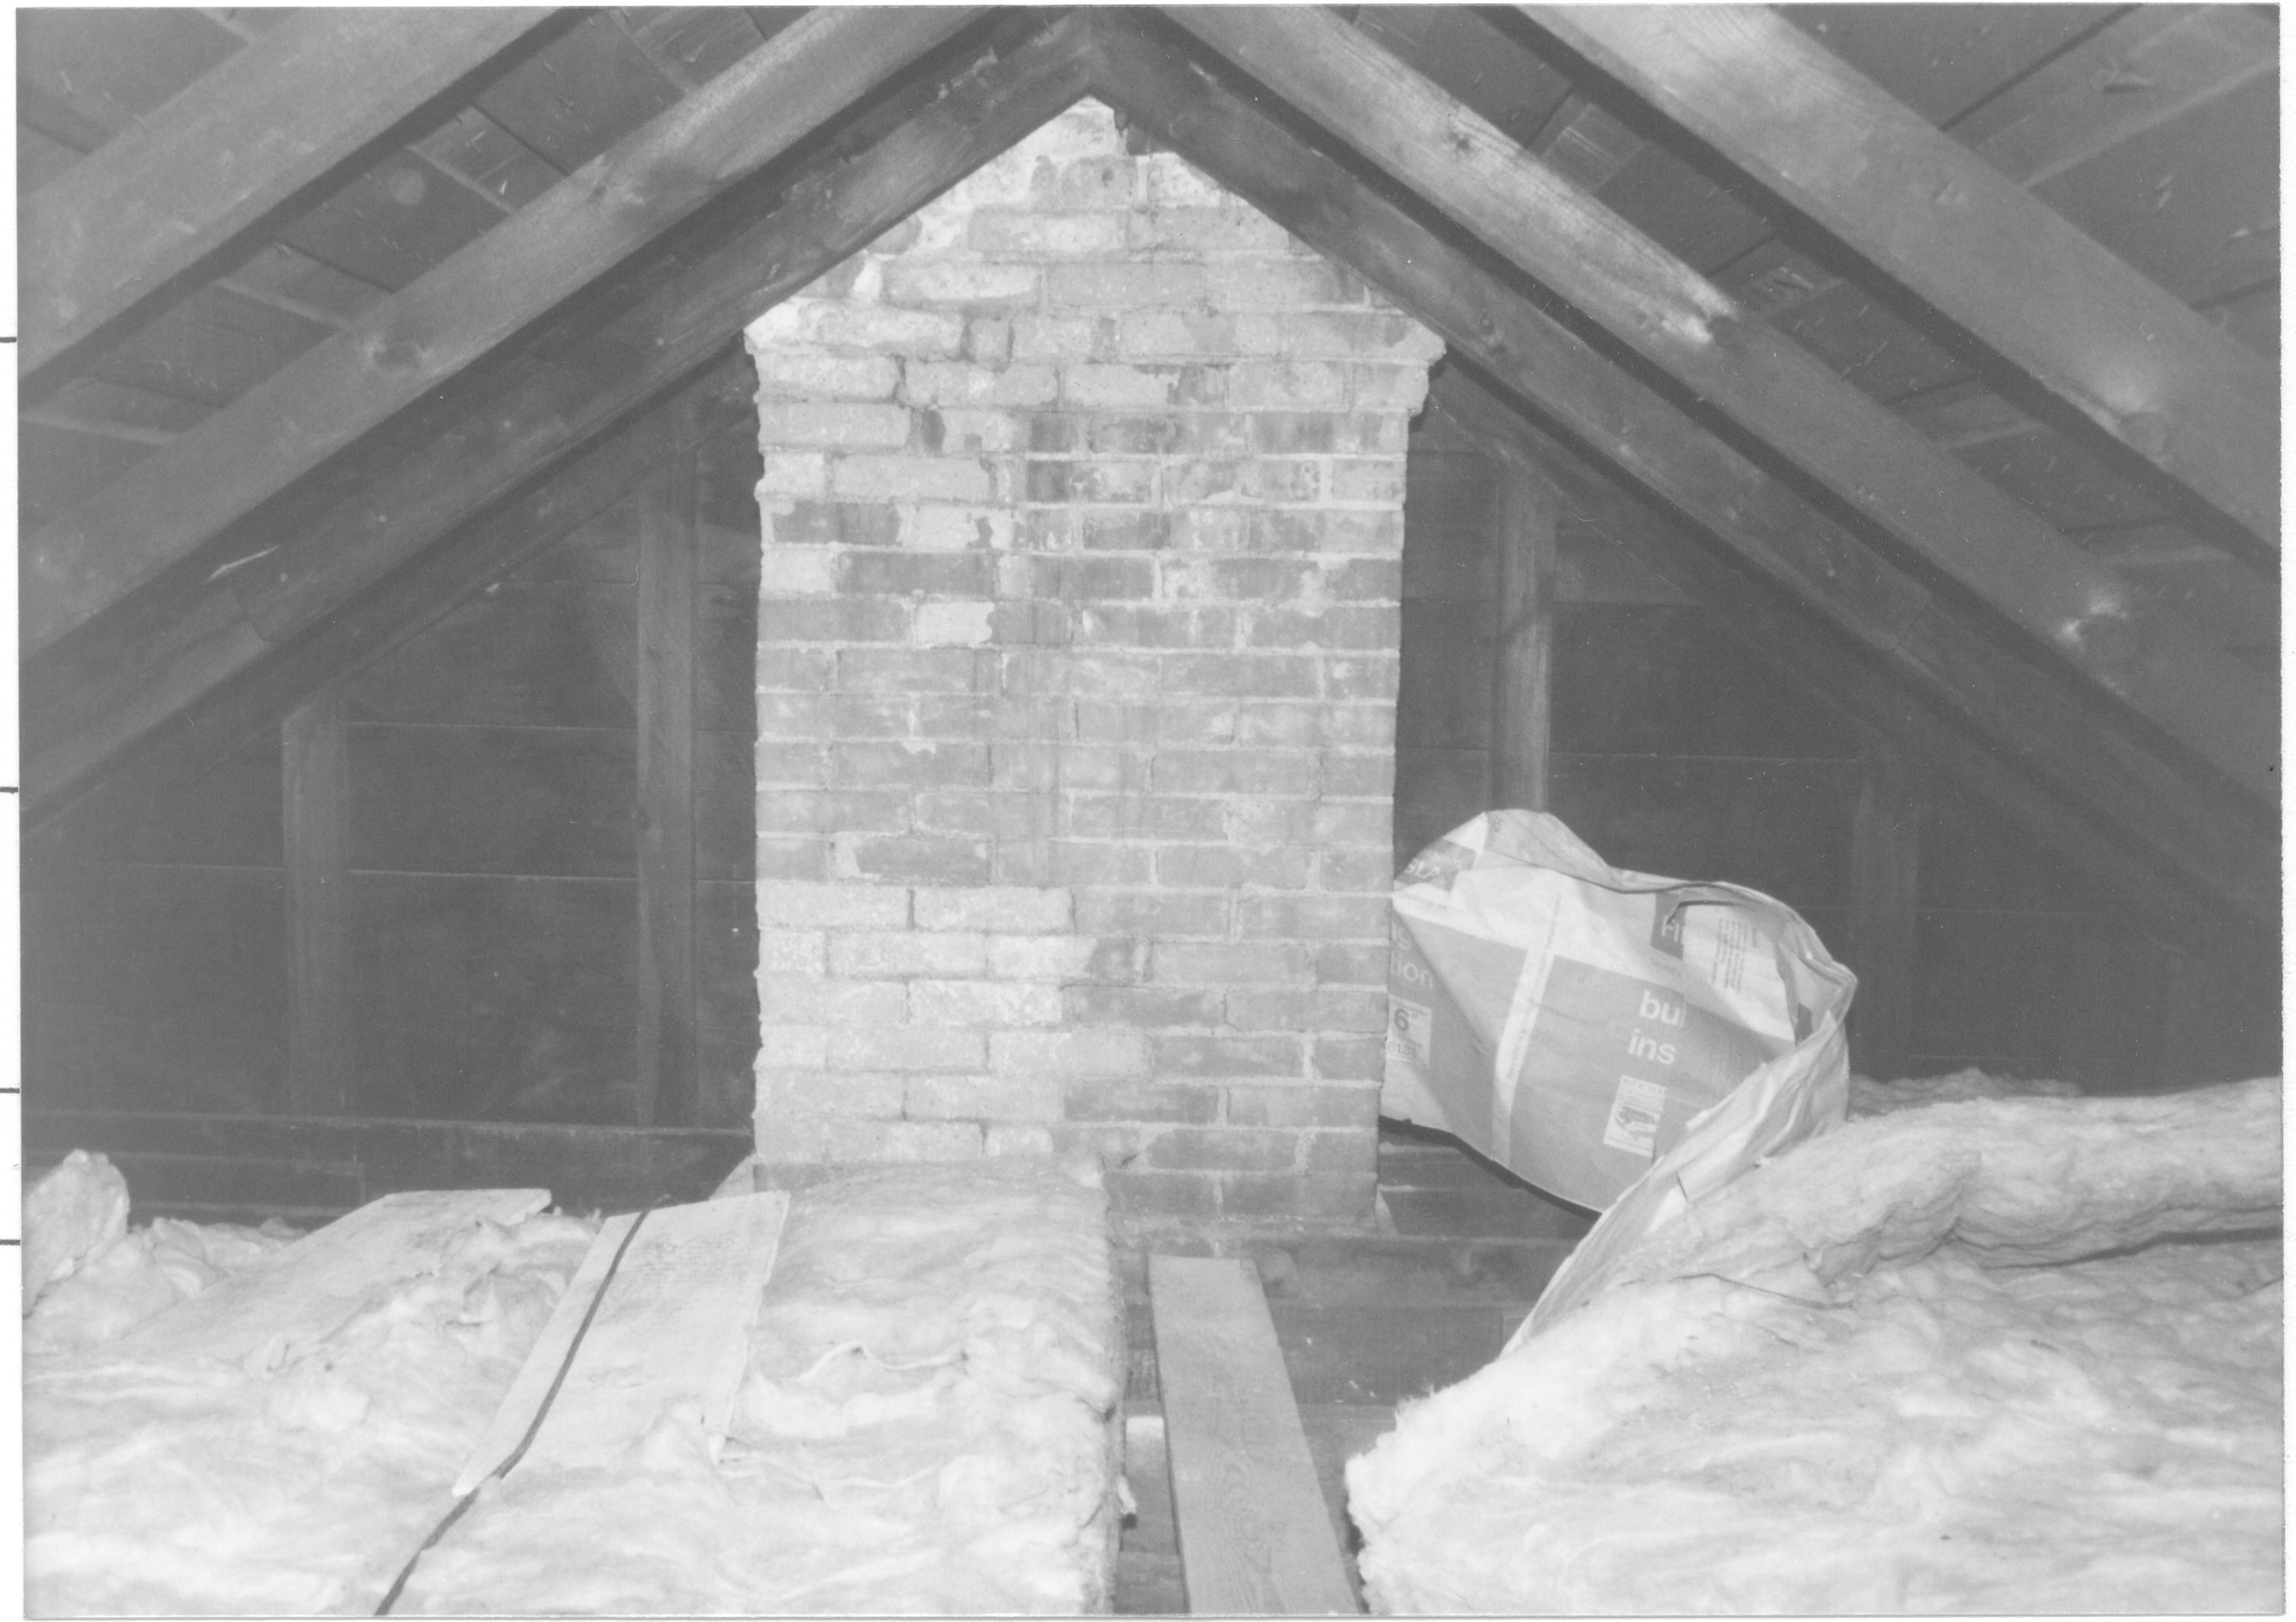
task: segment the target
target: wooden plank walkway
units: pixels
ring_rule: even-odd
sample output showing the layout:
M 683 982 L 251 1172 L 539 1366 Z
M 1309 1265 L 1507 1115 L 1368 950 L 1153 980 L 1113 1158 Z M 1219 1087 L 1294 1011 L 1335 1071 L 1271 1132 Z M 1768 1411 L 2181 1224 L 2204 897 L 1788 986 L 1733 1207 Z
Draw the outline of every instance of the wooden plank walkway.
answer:
M 1308 1448 L 1256 1268 L 1240 1258 L 1152 1257 L 1150 1281 L 1181 1565 L 1191 1614 L 1354 1615 L 1358 1610 Z

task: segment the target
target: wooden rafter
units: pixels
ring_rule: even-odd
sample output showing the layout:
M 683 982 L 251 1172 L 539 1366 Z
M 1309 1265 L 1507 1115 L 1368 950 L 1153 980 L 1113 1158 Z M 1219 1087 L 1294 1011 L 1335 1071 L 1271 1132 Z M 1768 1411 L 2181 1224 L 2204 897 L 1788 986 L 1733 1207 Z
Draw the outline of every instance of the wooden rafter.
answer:
M 2150 4 L 2132 8 L 1953 126 L 1952 133 L 2006 176 L 2030 189 L 2174 118 L 2277 71 L 2276 21 L 2251 8 L 2213 4 Z
M 979 8 L 824 8 L 810 12 L 692 96 L 672 106 L 539 198 L 76 508 L 25 538 L 23 569 L 23 646 L 35 653 L 219 533 L 405 406 L 435 390 L 678 221 L 759 168 L 972 20 Z
M 940 97 L 851 161 L 828 160 L 779 208 L 703 259 L 676 273 L 604 331 L 594 332 L 360 492 L 240 567 L 182 584 L 164 610 L 144 615 L 134 600 L 90 621 L 28 662 L 24 688 L 28 815 L 41 816 L 113 768 L 119 758 L 227 684 L 235 684 L 313 628 L 365 607 L 362 593 L 437 542 L 706 361 L 767 307 L 804 285 L 1071 103 L 1086 88 L 1086 20 L 1071 18 L 956 79 Z
M 1652 103 L 2146 461 L 2239 523 L 2266 555 L 2276 558 L 2279 537 L 2277 380 L 2271 366 L 1767 7 L 1523 5 L 1523 15 Z
M 1321 250 L 1357 269 L 1623 475 L 1671 505 L 1869 651 L 1888 669 L 1994 741 L 2005 754 L 2090 805 L 2136 844 L 2157 850 L 2194 891 L 2251 917 L 2276 916 L 2276 832 L 2271 815 L 2129 718 L 2116 722 L 2068 670 L 2019 656 L 1956 608 L 1613 362 L 1599 355 L 1466 251 L 1447 242 L 1173 47 L 1138 30 L 1119 28 L 1103 33 L 1094 87 L 1140 125 Z
M 1175 6 L 1164 13 L 1202 44 L 1470 231 L 1699 398 L 1710 403 L 1876 528 L 1950 578 L 2264 801 L 2277 798 L 2278 709 L 2273 687 L 2166 613 L 2144 611 L 2127 585 L 2030 512 L 1771 329 L 1745 318 L 1726 294 L 1529 154 L 1478 115 L 1338 17 L 1313 8 Z
M 1658 506 L 1597 473 L 1577 451 L 1542 430 L 1509 401 L 1455 373 L 1436 383 L 1431 408 L 1453 430 L 1497 459 L 1555 481 L 1581 513 L 1668 583 L 1715 612 L 1718 623 L 1758 656 L 1776 667 L 1865 733 L 1892 740 L 1988 805 L 2037 845 L 2060 854 L 2113 893 L 2154 931 L 2248 977 L 2271 954 L 2277 928 L 2276 886 L 2268 831 L 2258 837 L 2263 864 L 2248 905 L 2232 905 L 2161 857 L 2168 853 L 2132 841 L 2080 796 L 2058 791 L 2030 772 L 2032 763 L 1940 713 L 1879 661 L 1857 655 L 1825 627 L 1815 627 L 1794 602 L 1701 541 Z
M 311 9 L 263 35 L 24 201 L 20 228 L 20 389 L 35 395 L 60 360 L 118 326 L 160 291 L 439 94 L 507 49 L 552 14 L 550 7 Z
M 754 387 L 748 366 L 729 353 L 652 406 L 639 410 L 523 491 L 466 525 L 446 545 L 433 545 L 301 634 L 235 663 L 222 659 L 202 673 L 201 684 L 147 726 L 120 729 L 110 750 L 82 764 L 70 737 L 31 754 L 23 813 L 28 831 L 120 773 L 131 769 L 157 781 L 188 781 L 296 712 L 313 693 L 340 683 L 422 631 L 485 586 L 630 496 L 668 461 L 689 447 L 682 434 L 718 432 L 750 414 Z

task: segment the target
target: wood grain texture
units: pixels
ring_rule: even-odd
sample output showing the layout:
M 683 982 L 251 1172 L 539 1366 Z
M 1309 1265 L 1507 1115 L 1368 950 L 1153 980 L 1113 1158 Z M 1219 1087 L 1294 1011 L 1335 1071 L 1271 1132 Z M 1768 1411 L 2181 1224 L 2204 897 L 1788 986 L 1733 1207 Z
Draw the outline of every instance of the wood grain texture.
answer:
M 832 157 L 793 189 L 786 204 L 698 264 L 676 274 L 605 332 L 596 333 L 314 523 L 276 542 L 294 566 L 211 577 L 141 610 L 133 597 L 29 661 L 25 691 L 28 784 L 44 806 L 57 803 L 123 751 L 234 677 L 272 680 L 252 669 L 275 651 L 284 653 L 386 575 L 711 358 L 761 309 L 801 286 L 1072 102 L 1086 87 L 1082 19 L 1072 19 L 955 81 L 943 96 L 857 158 Z
M 447 382 L 510 336 L 595 279 L 652 238 L 789 148 L 864 93 L 972 20 L 970 8 L 830 8 L 813 12 L 691 97 L 678 102 L 431 272 L 289 365 L 156 456 L 24 541 L 24 646 L 36 651 L 204 542 L 405 406 Z
M 305 12 L 253 42 L 51 184 L 28 196 L 19 229 L 20 382 L 28 398 L 38 391 L 40 374 L 443 90 L 505 49 L 551 14 L 548 7 L 322 9 Z
M 2068 802 L 2032 792 L 2028 770 L 2067 793 L 2086 829 L 2097 818 L 2160 859 L 2185 888 L 2187 920 L 2216 905 L 2255 921 L 2277 920 L 2277 839 L 2269 813 L 2128 717 L 2114 717 L 2054 670 L 2018 656 L 1959 610 L 1561 326 L 1459 250 L 1423 227 L 1171 48 L 1136 33 L 1108 32 L 1095 87 L 1137 122 L 1309 242 L 1365 274 L 1583 445 L 1793 594 L 1879 660 L 1856 677 L 1890 688 L 1886 669 L 1995 744 L 1990 751 L 1962 733 L 1946 744 L 2003 793 L 2022 793 L 2028 808 Z M 1751 595 L 1766 608 L 1756 643 L 1811 640 L 1809 619 L 1741 589 L 1725 558 L 1684 535 L 1699 594 L 1717 603 Z M 1521 424 L 1521 413 L 1453 366 L 1436 384 L 1437 398 L 1464 402 L 1466 414 Z M 1821 691 L 1838 679 L 1839 657 L 1793 675 Z M 1520 445 L 1512 429 L 1496 443 Z
M 1853 819 L 1850 845 L 1850 932 L 1841 958 L 1859 977 L 1848 1027 L 1853 1064 L 1859 1073 L 1883 1080 L 1901 1077 L 1913 1044 L 1913 987 L 1923 823 L 1910 763 L 1895 738 L 1874 733 L 1869 740 Z
M 1246 1260 L 1159 1256 L 1149 1262 L 1157 1355 L 1181 1555 L 1191 1613 L 1225 1615 L 1345 1615 L 1357 1611 L 1257 1272 Z
M 641 413 L 591 445 L 591 450 L 455 532 L 448 515 L 404 511 L 385 531 L 398 550 L 423 549 L 335 611 L 273 643 L 241 618 L 226 594 L 173 624 L 99 622 L 28 668 L 25 678 L 27 822 L 35 825 L 129 764 L 172 773 L 197 770 L 273 725 L 312 687 L 365 668 L 504 575 L 624 501 L 676 446 L 660 411 Z M 685 384 L 712 422 L 751 411 L 748 367 L 730 354 Z M 207 587 L 229 593 L 228 579 Z
M 1478 435 L 1495 455 L 1530 457 L 1603 532 L 1634 551 L 1649 567 L 1716 611 L 1718 624 L 1849 722 L 1898 735 L 1920 759 L 1988 806 L 2036 847 L 2108 887 L 2136 916 L 2227 971 L 2248 974 L 2258 954 L 2277 955 L 2277 876 L 2264 853 L 2262 829 L 2220 824 L 2232 844 L 2218 848 L 2217 877 L 2203 849 L 2179 840 L 2161 845 L 2133 838 L 2110 792 L 2069 789 L 2038 772 L 2040 750 L 2029 747 L 2010 750 L 1917 699 L 1879 662 L 1800 613 L 1788 598 L 1691 536 L 1677 520 L 1594 474 L 1578 455 L 1487 395 L 1448 389 L 1434 408 L 1451 411 L 1461 432 Z
M 2099 157 L 2133 136 L 2276 70 L 2278 42 L 2273 20 L 2264 14 L 2235 6 L 2164 4 L 2132 7 L 1953 125 L 1953 134 L 2006 176 L 2029 188 Z M 2171 285 L 2169 290 L 2190 299 L 2192 291 Z
M 288 936 L 289 1111 L 304 1116 L 343 1113 L 349 1098 L 350 901 L 348 892 L 350 796 L 347 730 L 341 689 L 330 684 L 298 708 L 282 725 L 282 792 Z
M 1335 15 L 1303 8 L 1171 7 L 1167 16 L 1469 229 L 1634 351 L 1759 438 L 1849 508 L 1948 574 L 2026 633 L 2269 804 L 2276 802 L 2277 703 L 2273 688 L 2169 616 L 2144 616 L 2116 575 L 1774 331 L 1745 317 L 1727 296 Z
M 1549 761 L 1553 699 L 1556 501 L 1548 487 L 1521 469 L 1508 469 L 1503 486 L 1497 550 L 1496 637 L 1492 674 L 1490 801 L 1494 807 L 1546 811 L 1550 792 Z
M 639 496 L 637 684 L 638 1085 L 652 1106 L 648 1125 L 693 1125 L 698 1109 L 695 1040 L 695 717 L 699 467 L 690 453 L 671 463 Z
M 1755 6 L 1656 7 L 1519 5 L 1531 21 L 1634 90 L 2140 456 L 2239 522 L 2265 553 L 2277 553 L 2279 526 L 2277 382 L 2273 369 L 1980 159 L 1773 12 Z

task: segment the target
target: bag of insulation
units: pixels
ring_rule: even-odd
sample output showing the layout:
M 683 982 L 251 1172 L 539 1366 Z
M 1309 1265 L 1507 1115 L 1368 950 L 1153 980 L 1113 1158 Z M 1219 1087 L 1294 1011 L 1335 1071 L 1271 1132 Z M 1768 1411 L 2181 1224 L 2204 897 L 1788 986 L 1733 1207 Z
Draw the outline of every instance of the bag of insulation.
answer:
M 1843 1118 L 1848 1059 L 1842 1028 L 1856 982 L 1792 908 L 1743 886 L 1691 882 L 1612 868 L 1552 815 L 1505 809 L 1481 815 L 1423 850 L 1394 883 L 1382 1114 L 1450 1133 L 1542 1190 L 1605 1214 L 1541 1299 L 1543 1317 L 1566 1310 L 1607 1257 L 1767 1156 Z

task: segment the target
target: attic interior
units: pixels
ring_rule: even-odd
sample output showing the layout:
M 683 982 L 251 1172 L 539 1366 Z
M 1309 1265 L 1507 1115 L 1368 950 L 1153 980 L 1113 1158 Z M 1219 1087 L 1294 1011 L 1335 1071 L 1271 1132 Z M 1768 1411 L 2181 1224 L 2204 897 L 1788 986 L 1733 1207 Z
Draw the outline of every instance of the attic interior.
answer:
M 29 1499 L 35 1609 L 723 1610 L 1245 1610 L 2147 1609 L 2266 1609 L 2252 1528 L 2278 1525 L 2277 1104 L 2280 1061 L 2277 12 L 2268 6 L 29 9 L 18 12 L 24 1146 L 54 1248 L 27 1240 Z M 1882 1320 L 1928 1288 L 2007 1314 L 1958 1257 L 2155 1268 L 2165 1223 L 2142 1186 L 2212 1236 L 2192 1274 L 2094 1282 L 2104 1319 L 2215 1364 L 2217 1542 L 2158 1503 L 2142 1536 L 2091 1501 L 1977 1479 L 1938 1513 L 1973 1552 L 2008 1492 L 2027 1544 L 2128 1552 L 2086 1589 L 2054 1567 L 2013 1588 L 1928 1544 L 1874 1577 L 1870 1528 L 1715 1478 L 1685 1526 L 1808 1512 L 1816 1542 L 1792 1573 L 1714 1561 L 1691 1591 L 1578 1557 L 1606 1525 L 1536 1506 L 1459 1548 L 1492 1468 L 1434 1448 L 1515 1398 L 1606 1412 L 1630 1359 L 1565 1355 L 1637 1312 L 1690 1321 L 1720 1255 L 1778 1313 L 1814 1291 Z M 1391 946 L 1414 856 L 1501 810 L 1546 813 L 1613 868 L 1775 897 L 1857 979 L 1818 1131 L 1625 1246 L 1633 1199 L 1572 1200 L 1493 1141 L 1398 1092 Z M 748 1379 L 683 1446 L 716 1496 L 676 1503 L 693 1548 L 749 1547 L 761 1518 L 795 1529 L 747 1564 L 560 1555 L 587 1514 L 570 1440 L 418 1557 L 447 1503 L 368 1483 L 355 1439 L 387 1427 L 451 1479 L 592 1245 L 709 1220 L 718 1273 L 665 1298 L 736 1303 L 676 1332 L 748 1338 Z M 222 1310 L 269 1277 L 325 1352 L 234 1388 L 250 1470 L 332 1437 L 337 1487 L 303 1570 L 215 1555 L 122 1577 L 42 1481 L 94 1481 L 78 1513 L 160 1514 L 104 1429 L 106 1348 L 259 1348 Z M 406 1348 L 323 1315 L 277 1221 L 512 1304 L 421 1352 L 468 1374 L 450 1423 L 375 1397 Z M 870 1561 L 795 1510 L 890 1479 L 862 1412 L 915 1417 L 890 1456 L 963 1478 Z M 1894 1233 L 1923 1198 L 1939 1287 L 1767 1249 L 1793 1199 Z M 1609 1489 L 1560 1450 L 1506 1470 L 1578 1506 Z M 406 1263 L 411 1212 L 512 1237 Z M 2198 1434 L 2085 1372 L 2120 1434 Z M 2047 1405 L 1976 1364 L 1923 1372 L 1939 1389 Z M 893 1330 L 853 1330 L 852 1277 L 887 1283 Z M 2093 1249 L 1984 1225 L 2021 1200 Z M 1845 1393 L 1872 1348 L 1844 1335 L 1829 1366 Z

